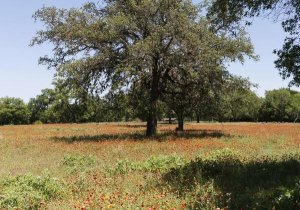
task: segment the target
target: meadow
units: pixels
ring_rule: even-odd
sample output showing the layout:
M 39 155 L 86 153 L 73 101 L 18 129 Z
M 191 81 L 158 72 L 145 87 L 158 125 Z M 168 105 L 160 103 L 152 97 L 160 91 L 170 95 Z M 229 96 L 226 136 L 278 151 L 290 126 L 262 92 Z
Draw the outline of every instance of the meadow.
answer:
M 300 209 L 300 124 L 276 123 L 188 123 L 183 133 L 174 132 L 176 125 L 158 124 L 159 133 L 156 137 L 148 138 L 144 137 L 145 123 L 104 123 L 102 124 L 61 124 L 17 126 L 0 126 L 0 209 L 146 209 L 150 210 L 159 209 Z

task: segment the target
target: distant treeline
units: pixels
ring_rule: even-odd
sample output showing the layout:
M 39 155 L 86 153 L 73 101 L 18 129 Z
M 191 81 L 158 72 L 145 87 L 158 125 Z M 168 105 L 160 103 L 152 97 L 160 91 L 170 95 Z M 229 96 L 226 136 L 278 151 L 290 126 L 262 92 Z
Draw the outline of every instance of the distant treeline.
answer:
M 131 121 L 138 120 L 145 121 L 147 117 L 143 104 L 138 104 L 132 95 L 121 91 L 117 93 L 108 93 L 105 97 L 99 98 L 88 96 L 77 99 L 70 97 L 70 95 L 55 89 L 44 89 L 41 94 L 30 100 L 27 104 L 19 98 L 4 97 L 0 99 L 0 125 L 6 125 L 13 124 L 17 125 L 22 124 L 47 123 L 76 123 L 99 122 L 110 122 Z M 222 97 L 213 103 L 211 101 L 198 107 L 190 108 L 186 115 L 185 119 L 196 121 L 207 121 L 236 122 L 240 121 L 257 122 L 295 122 L 299 121 L 300 107 L 300 93 L 292 90 L 282 88 L 277 90 L 267 91 L 264 98 L 258 97 L 254 92 L 249 89 L 243 89 L 243 91 L 236 89 L 223 94 Z M 159 105 L 158 119 L 169 118 L 178 118 L 176 112 L 168 103 L 162 102 Z

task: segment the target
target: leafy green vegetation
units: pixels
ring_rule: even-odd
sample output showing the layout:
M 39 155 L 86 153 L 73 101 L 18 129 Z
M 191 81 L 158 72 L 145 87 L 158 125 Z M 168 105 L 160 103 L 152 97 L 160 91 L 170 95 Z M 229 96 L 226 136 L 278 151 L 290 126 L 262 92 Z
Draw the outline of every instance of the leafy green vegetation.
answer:
M 66 167 L 67 171 L 71 173 L 80 172 L 86 172 L 90 170 L 91 170 L 92 166 L 94 166 L 96 162 L 96 157 L 89 155 L 91 156 L 82 155 L 76 154 L 78 155 L 68 155 L 64 156 L 63 160 L 62 165 Z
M 180 168 L 174 169 L 168 172 L 163 176 L 163 180 L 170 186 L 176 190 L 180 196 L 185 196 L 193 193 L 195 201 L 189 206 L 193 209 L 211 208 L 213 203 L 214 207 L 233 209 L 249 208 L 250 209 L 295 209 L 300 208 L 300 184 L 300 155 L 266 156 L 249 159 L 245 159 L 241 156 L 236 155 L 233 151 L 226 149 L 227 150 L 215 151 L 210 156 L 205 158 L 197 158 L 184 166 Z M 209 195 L 206 191 L 200 190 L 201 186 L 207 186 L 210 190 Z
M 299 24 L 300 20 L 299 16 L 300 12 L 300 2 L 297 0 L 251 0 L 253 1 L 243 0 L 238 1 L 232 0 L 217 0 L 212 2 L 209 8 L 208 16 L 212 18 L 212 21 L 216 26 L 233 32 L 242 27 L 245 22 L 247 26 L 251 24 L 252 17 L 259 16 L 267 17 L 275 21 L 281 21 L 282 28 L 287 34 L 282 49 L 273 51 L 279 57 L 275 62 L 276 67 L 279 69 L 279 72 L 283 79 L 291 78 L 290 85 L 300 86 L 300 80 L 299 73 L 300 71 L 299 64 L 300 46 L 299 48 L 300 30 Z
M 228 84 L 221 91 L 213 93 L 210 97 L 217 97 L 214 99 L 207 98 L 205 102 L 198 100 L 196 96 L 192 94 L 185 97 L 194 97 L 192 107 L 184 102 L 175 103 L 175 98 L 169 99 L 165 102 L 160 102 L 159 112 L 158 116 L 160 120 L 173 117 L 182 116 L 178 121 L 186 119 L 189 121 L 195 120 L 200 121 L 223 121 L 280 122 L 299 122 L 300 118 L 300 93 L 287 89 L 282 89 L 267 91 L 265 98 L 259 98 L 251 89 L 252 85 L 249 81 L 238 77 L 234 77 L 228 80 Z M 64 101 L 55 97 L 56 92 L 54 90 L 52 96 L 45 94 L 51 90 L 44 90 L 42 96 L 38 96 L 30 101 L 27 105 L 20 99 L 16 99 L 2 98 L 3 106 L 0 102 L 0 120 L 1 124 L 28 124 L 30 120 L 34 124 L 74 122 L 108 122 L 115 121 L 144 120 L 146 119 L 145 113 L 142 108 L 135 108 L 137 104 L 131 100 L 132 96 L 124 93 L 117 95 L 111 94 L 103 99 L 89 99 L 88 103 L 81 103 L 73 104 L 72 97 L 66 96 Z M 3 104 L 8 100 L 12 101 L 17 100 L 23 105 L 13 105 L 14 102 Z M 186 100 L 183 97 L 179 100 Z M 73 115 L 74 118 L 68 116 Z
M 0 207 L 4 209 L 14 209 L 18 208 L 25 209 L 38 209 L 42 208 L 47 202 L 52 201 L 56 199 L 62 199 L 65 195 L 64 191 L 65 189 L 63 184 L 58 180 L 53 178 L 49 174 L 45 175 L 39 176 L 28 175 L 24 175 L 13 177 L 8 177 L 0 181 Z
M 185 164 L 186 160 L 183 158 L 177 155 L 172 155 L 170 156 L 163 156 L 151 157 L 145 161 L 143 162 L 132 162 L 127 159 L 123 160 L 119 160 L 114 167 L 108 169 L 108 172 L 112 174 L 123 174 L 128 173 L 134 171 L 140 171 L 159 172 L 163 172 L 167 171 L 172 168 L 176 168 L 181 166 Z
M 17 125 L 21 124 L 25 124 L 29 123 L 30 112 L 27 107 L 27 106 L 21 99 L 15 98 L 3 97 L 5 98 L 0 98 L 0 125 L 4 125 L 13 124 Z

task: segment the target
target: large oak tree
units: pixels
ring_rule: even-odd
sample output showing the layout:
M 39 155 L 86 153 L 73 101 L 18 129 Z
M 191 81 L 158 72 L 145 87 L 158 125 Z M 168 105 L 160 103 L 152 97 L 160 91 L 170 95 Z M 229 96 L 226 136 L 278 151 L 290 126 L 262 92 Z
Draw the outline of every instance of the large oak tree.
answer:
M 243 32 L 234 38 L 229 36 L 226 32 L 220 32 L 214 29 L 209 21 L 201 16 L 200 8 L 188 0 L 106 0 L 98 4 L 88 3 L 77 9 L 58 9 L 54 7 L 43 7 L 34 14 L 35 19 L 43 22 L 45 29 L 38 31 L 32 41 L 32 45 L 38 45 L 50 41 L 53 45 L 53 55 L 40 58 L 40 62 L 56 69 L 56 78 L 66 83 L 70 88 L 79 89 L 100 95 L 112 89 L 120 88 L 124 91 L 133 87 L 142 87 L 145 92 L 145 97 L 139 100 L 146 101 L 147 123 L 147 136 L 156 134 L 156 119 L 158 107 L 157 103 L 166 90 L 169 82 L 175 83 L 180 82 L 181 75 L 190 75 L 192 79 L 197 75 L 201 75 L 201 70 L 220 65 L 227 60 L 243 59 L 244 54 L 252 55 L 253 50 L 251 45 Z

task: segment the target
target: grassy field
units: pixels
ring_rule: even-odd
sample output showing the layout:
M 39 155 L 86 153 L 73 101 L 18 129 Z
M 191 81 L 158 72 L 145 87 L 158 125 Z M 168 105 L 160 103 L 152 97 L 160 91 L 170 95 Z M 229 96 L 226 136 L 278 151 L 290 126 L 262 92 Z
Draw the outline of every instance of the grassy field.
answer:
M 144 138 L 145 125 L 136 123 L 117 124 L 74 124 L 52 125 L 10 126 L 0 127 L 0 209 L 137 209 L 271 209 L 300 209 L 300 124 L 252 124 L 248 123 L 230 124 L 186 124 L 186 132 L 178 134 L 174 133 L 175 125 L 159 125 L 159 133 L 156 138 Z

